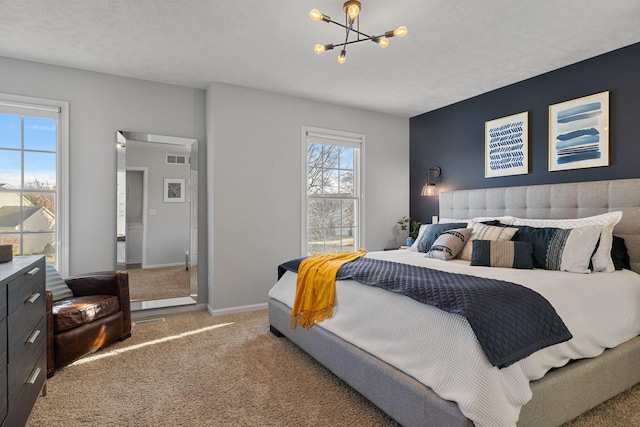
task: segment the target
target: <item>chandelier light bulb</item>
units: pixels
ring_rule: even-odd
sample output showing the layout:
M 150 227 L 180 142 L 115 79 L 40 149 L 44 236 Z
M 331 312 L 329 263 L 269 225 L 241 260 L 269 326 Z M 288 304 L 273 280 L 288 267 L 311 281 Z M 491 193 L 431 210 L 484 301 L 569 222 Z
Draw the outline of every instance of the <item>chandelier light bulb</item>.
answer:
M 435 184 L 425 184 L 422 189 L 421 192 L 421 196 L 430 197 L 435 196 L 437 193 L 437 189 Z
M 344 50 L 342 50 L 340 54 L 337 58 L 337 62 L 340 64 L 344 64 L 346 61 L 346 51 Z
M 316 9 L 313 9 L 309 12 L 309 16 L 311 20 L 315 21 L 319 21 L 323 19 L 324 15 Z
M 377 41 L 377 43 L 381 48 L 385 48 L 388 47 L 389 43 L 389 42 L 388 38 L 384 37 L 379 37 Z
M 399 27 L 393 31 L 393 35 L 399 37 L 404 37 L 406 36 L 408 31 L 407 27 L 403 26 L 401 26 Z
M 319 55 L 325 52 L 325 46 L 321 44 L 316 44 L 314 47 L 314 52 Z
M 358 15 L 359 15 L 360 11 L 360 5 L 355 3 L 350 3 L 352 4 L 349 4 L 346 11 L 348 15 L 351 20 L 355 20 Z

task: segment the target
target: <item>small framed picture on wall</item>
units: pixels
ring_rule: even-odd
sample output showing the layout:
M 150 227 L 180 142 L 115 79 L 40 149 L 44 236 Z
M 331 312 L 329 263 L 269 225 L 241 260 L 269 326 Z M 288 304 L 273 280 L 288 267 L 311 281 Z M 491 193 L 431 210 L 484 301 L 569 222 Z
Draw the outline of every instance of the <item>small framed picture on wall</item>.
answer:
M 549 171 L 554 171 L 605 166 L 609 166 L 609 91 L 592 95 L 556 104 L 549 106 Z
M 528 111 L 517 114 L 485 122 L 485 178 L 525 174 L 528 174 Z
M 174 202 L 172 203 L 181 202 L 185 202 L 185 179 L 173 178 L 164 178 L 164 202 Z

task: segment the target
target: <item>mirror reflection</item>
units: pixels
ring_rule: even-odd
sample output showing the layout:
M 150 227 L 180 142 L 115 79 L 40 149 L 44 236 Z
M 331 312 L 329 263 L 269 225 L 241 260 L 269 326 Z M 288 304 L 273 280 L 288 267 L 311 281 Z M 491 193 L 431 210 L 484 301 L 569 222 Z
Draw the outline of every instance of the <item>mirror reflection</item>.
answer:
M 197 299 L 197 193 L 197 140 L 134 132 L 117 131 L 118 166 L 117 175 L 117 269 L 128 271 L 132 309 L 154 308 L 195 303 Z

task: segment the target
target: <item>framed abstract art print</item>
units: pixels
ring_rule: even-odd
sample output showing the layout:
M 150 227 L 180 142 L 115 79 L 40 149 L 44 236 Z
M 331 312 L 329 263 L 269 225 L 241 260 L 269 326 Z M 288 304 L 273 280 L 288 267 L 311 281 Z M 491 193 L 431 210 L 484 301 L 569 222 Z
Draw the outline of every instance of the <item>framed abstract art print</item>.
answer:
M 517 114 L 485 122 L 485 178 L 514 175 L 528 174 L 528 111 Z
M 549 108 L 549 171 L 555 171 L 605 166 L 609 166 L 609 91 L 600 93 L 552 105 Z

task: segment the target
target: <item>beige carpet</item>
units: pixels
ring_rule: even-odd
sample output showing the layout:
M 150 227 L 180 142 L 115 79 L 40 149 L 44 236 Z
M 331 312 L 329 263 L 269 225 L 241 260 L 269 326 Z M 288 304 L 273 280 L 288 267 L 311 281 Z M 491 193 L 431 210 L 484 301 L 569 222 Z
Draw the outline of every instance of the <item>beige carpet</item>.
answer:
M 163 316 L 166 322 L 134 324 L 132 338 L 110 346 L 59 371 L 48 381 L 48 396 L 39 398 L 28 422 L 27 427 L 54 426 L 332 426 L 397 426 L 397 424 L 287 340 L 273 336 L 268 330 L 267 311 L 213 317 L 202 311 Z M 625 425 L 640 425 L 640 386 L 600 406 L 569 425 L 575 427 Z

